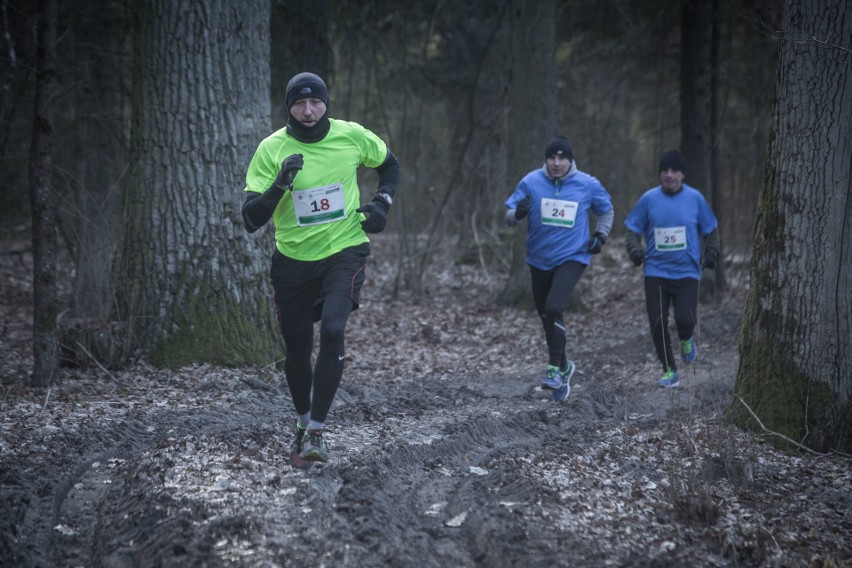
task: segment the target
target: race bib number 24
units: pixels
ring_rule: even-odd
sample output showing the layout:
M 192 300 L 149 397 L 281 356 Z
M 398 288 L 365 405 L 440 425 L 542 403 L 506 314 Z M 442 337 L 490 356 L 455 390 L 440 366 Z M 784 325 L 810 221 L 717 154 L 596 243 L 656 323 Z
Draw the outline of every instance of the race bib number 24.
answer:
M 541 216 L 543 225 L 558 226 L 568 228 L 572 228 L 574 225 L 578 208 L 578 202 L 544 198 L 541 201 Z

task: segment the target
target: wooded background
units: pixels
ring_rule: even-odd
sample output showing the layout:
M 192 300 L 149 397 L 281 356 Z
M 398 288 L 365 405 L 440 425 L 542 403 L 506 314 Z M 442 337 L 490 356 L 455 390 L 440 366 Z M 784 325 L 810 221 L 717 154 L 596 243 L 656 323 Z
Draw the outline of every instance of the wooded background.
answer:
M 745 326 L 769 336 L 769 345 L 745 353 L 758 370 L 767 355 L 780 367 L 800 369 L 788 382 L 805 393 L 792 402 L 809 409 L 811 379 L 827 375 L 800 368 L 827 360 L 831 425 L 818 445 L 835 445 L 852 431 L 848 415 L 851 284 L 841 269 L 849 260 L 850 208 L 850 15 L 842 0 L 602 0 L 353 2 L 349 1 L 97 0 L 82 2 L 4 0 L 1 5 L 0 137 L 2 241 L 32 237 L 34 260 L 34 381 L 48 383 L 55 367 L 37 365 L 41 353 L 56 361 L 57 280 L 74 279 L 66 320 L 109 325 L 121 339 L 118 359 L 140 348 L 157 365 L 175 367 L 197 361 L 231 365 L 279 359 L 282 345 L 275 335 L 266 274 L 271 234 L 249 239 L 241 228 L 239 211 L 246 168 L 259 140 L 285 124 L 284 90 L 289 77 L 304 70 L 321 74 L 330 88 L 329 115 L 359 122 L 385 139 L 402 164 L 402 181 L 387 230 L 397 236 L 395 292 L 404 289 L 428 295 L 428 269 L 436 251 L 454 250 L 455 262 L 471 262 L 507 281 L 496 301 L 520 303 L 525 279 L 521 234 L 503 228 L 504 201 L 524 173 L 542 164 L 544 144 L 557 132 L 571 138 L 578 167 L 600 179 L 614 199 L 617 238 L 625 215 L 642 192 L 658 184 L 657 163 L 663 150 L 680 147 L 686 156 L 686 181 L 703 191 L 720 221 L 724 259 L 715 273 L 716 287 L 724 287 L 725 260 L 751 258 L 753 241 L 762 242 L 763 261 L 752 268 L 761 286 L 751 299 Z M 825 276 L 800 289 L 810 303 L 793 296 L 787 282 L 816 274 Z M 369 200 L 375 179 L 364 173 L 361 196 Z M 62 256 L 70 259 L 73 270 L 55 272 Z M 801 353 L 802 337 L 820 349 Z M 827 316 L 833 321 L 829 333 L 819 327 Z M 808 411 L 797 426 L 808 433 Z M 806 230 L 830 217 L 816 234 Z M 820 247 L 805 246 L 817 234 Z M 790 308 L 790 302 L 820 309 Z
M 54 182 L 62 247 L 76 260 L 75 316 L 105 318 L 113 309 L 112 263 L 127 220 L 121 213 L 130 178 L 132 127 L 165 128 L 141 119 L 139 101 L 156 102 L 137 75 L 140 54 L 160 41 L 165 51 L 187 63 L 187 41 L 216 45 L 214 31 L 188 25 L 195 10 L 207 12 L 200 21 L 230 18 L 243 43 L 257 47 L 252 66 L 270 65 L 271 116 L 252 115 L 253 128 L 223 165 L 235 170 L 220 180 L 180 179 L 184 196 L 209 183 L 222 183 L 235 199 L 240 199 L 241 178 L 258 141 L 286 123 L 284 88 L 290 76 L 305 69 L 321 74 L 330 87 L 330 116 L 360 122 L 384 138 L 403 163 L 403 179 L 388 229 L 401 232 L 399 286 L 421 288 L 431 249 L 450 246 L 447 237 L 471 244 L 459 253 L 484 260 L 496 271 L 510 263 L 502 221 L 503 201 L 523 174 L 542 163 L 543 146 L 556 132 L 570 137 L 579 168 L 599 178 L 611 194 L 621 219 L 643 191 L 657 183 L 656 168 L 661 151 L 680 146 L 688 157 L 687 181 L 700 188 L 716 208 L 727 251 L 749 252 L 755 208 L 761 181 L 776 74 L 781 0 L 697 2 L 667 1 L 419 2 L 272 2 L 267 34 L 262 2 L 241 5 L 229 14 L 228 2 L 160 3 L 170 22 L 161 37 L 144 38 L 159 3 L 98 0 L 59 3 L 56 92 L 52 94 Z M 2 5 L 2 135 L 0 142 L 3 231 L 19 228 L 29 222 L 27 172 L 35 87 L 35 3 L 5 0 Z M 183 69 L 181 106 L 196 116 L 188 131 L 174 136 L 203 139 L 214 132 L 204 111 L 204 98 L 225 99 L 211 81 L 223 68 Z M 244 71 L 242 90 L 257 91 L 267 88 L 254 69 Z M 246 65 L 225 53 L 217 64 L 236 74 Z M 158 89 L 167 84 L 168 75 L 160 69 Z

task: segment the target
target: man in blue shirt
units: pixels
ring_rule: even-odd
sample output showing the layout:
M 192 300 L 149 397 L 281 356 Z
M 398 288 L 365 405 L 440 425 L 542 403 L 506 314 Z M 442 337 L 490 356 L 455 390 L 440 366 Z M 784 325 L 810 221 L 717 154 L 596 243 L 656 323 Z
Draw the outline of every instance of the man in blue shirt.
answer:
M 680 345 L 681 359 L 687 364 L 693 363 L 698 355 L 693 334 L 696 323 L 699 284 L 702 267 L 714 268 L 720 248 L 717 219 L 701 194 L 697 189 L 683 183 L 685 166 L 682 154 L 676 150 L 664 152 L 659 165 L 660 185 L 645 192 L 624 221 L 628 231 L 626 241 L 628 254 L 636 267 L 644 263 L 646 306 L 654 344 L 664 372 L 658 383 L 662 387 L 675 387 L 679 381 L 668 325 L 669 306 L 674 305 L 674 317 Z M 646 245 L 640 244 L 643 236 Z
M 577 169 L 570 141 L 562 136 L 556 136 L 546 145 L 544 166 L 529 173 L 520 181 L 513 193 L 505 202 L 507 209 L 506 221 L 509 226 L 514 226 L 524 219 L 528 219 L 526 246 L 527 255 L 526 262 L 530 266 L 534 304 L 543 324 L 549 359 L 545 378 L 541 387 L 553 390 L 553 400 L 564 401 L 570 392 L 570 380 L 576 365 L 566 356 L 566 329 L 563 319 L 563 310 L 574 288 L 592 256 L 600 252 L 612 227 L 614 212 L 609 194 L 597 179 Z M 588 210 L 596 216 L 595 233 L 591 235 Z

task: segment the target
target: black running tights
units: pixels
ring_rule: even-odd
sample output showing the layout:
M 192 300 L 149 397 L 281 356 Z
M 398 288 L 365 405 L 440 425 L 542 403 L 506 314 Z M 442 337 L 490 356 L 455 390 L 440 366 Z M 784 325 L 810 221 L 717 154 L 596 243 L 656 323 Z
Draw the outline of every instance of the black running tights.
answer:
M 656 277 L 645 277 L 645 289 L 646 307 L 654 345 L 659 360 L 665 373 L 669 368 L 676 371 L 675 354 L 672 348 L 670 333 L 668 327 L 668 318 L 670 306 L 674 305 L 674 318 L 679 340 L 686 340 L 693 336 L 695 326 L 697 321 L 698 281 L 690 278 L 673 280 Z
M 532 289 L 534 303 L 543 325 L 548 352 L 549 364 L 563 369 L 567 366 L 566 345 L 566 328 L 563 319 L 563 312 L 571 295 L 585 268 L 583 264 L 573 261 L 569 261 L 553 269 L 546 271 L 530 266 L 531 271 Z

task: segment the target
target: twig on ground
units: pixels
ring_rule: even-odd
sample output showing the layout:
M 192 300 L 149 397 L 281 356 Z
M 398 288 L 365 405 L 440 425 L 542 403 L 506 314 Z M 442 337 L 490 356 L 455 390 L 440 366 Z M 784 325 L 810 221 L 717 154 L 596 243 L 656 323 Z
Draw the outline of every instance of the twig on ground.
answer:
M 112 379 L 115 381 L 119 380 L 99 362 L 79 341 L 75 341 L 76 344 L 94 363 Z
M 780 433 L 769 430 L 745 401 L 737 394 L 737 398 L 743 405 L 758 424 L 763 431 L 767 433 L 778 437 L 798 448 L 814 455 L 824 457 L 832 454 L 825 453 L 816 451 L 803 445 Z M 835 455 L 840 455 L 844 457 L 852 457 L 844 454 L 834 452 Z

